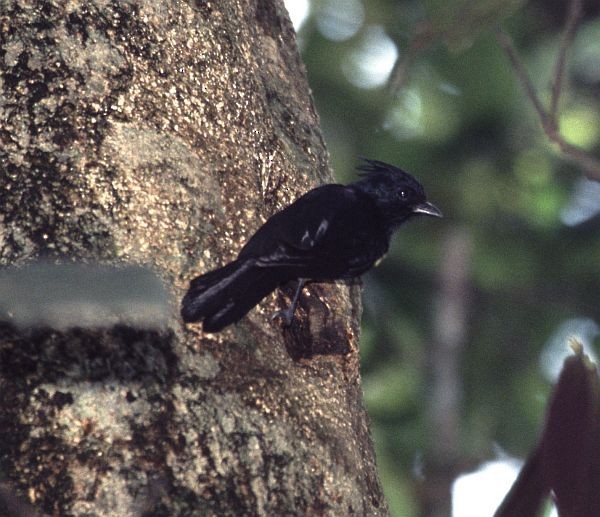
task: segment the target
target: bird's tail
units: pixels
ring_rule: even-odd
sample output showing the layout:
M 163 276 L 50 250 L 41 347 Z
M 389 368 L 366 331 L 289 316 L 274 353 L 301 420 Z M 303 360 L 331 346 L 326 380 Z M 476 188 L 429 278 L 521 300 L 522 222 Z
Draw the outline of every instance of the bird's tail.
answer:
M 281 283 L 278 275 L 271 270 L 256 266 L 254 259 L 238 259 L 223 267 L 200 276 L 192 280 L 188 291 L 182 300 L 181 313 L 184 322 L 192 322 L 203 321 L 203 330 L 207 332 L 217 332 L 226 326 L 238 321 L 266 296 L 270 293 Z

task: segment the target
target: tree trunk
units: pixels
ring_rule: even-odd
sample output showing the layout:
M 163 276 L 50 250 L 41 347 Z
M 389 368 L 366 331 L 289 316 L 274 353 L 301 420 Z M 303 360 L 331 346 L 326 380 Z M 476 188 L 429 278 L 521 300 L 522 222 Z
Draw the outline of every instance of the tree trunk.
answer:
M 369 515 L 388 514 L 376 472 L 360 385 L 358 347 L 360 307 L 358 287 L 314 284 L 305 291 L 295 327 L 283 329 L 268 316 L 289 300 L 289 290 L 271 296 L 239 323 L 217 335 L 204 335 L 197 326 L 182 326 L 177 305 L 191 278 L 232 259 L 252 232 L 269 216 L 308 189 L 331 179 L 326 151 L 288 17 L 280 0 L 178 1 L 0 1 L 0 265 L 22 265 L 42 257 L 53 263 L 76 261 L 115 266 L 141 264 L 156 272 L 168 291 L 169 305 L 165 323 L 138 325 L 123 320 L 102 325 L 18 325 L 9 311 L 0 327 L 0 480 L 6 508 L 28 500 L 38 513 L 57 515 Z
M 460 363 L 467 340 L 469 306 L 471 301 L 470 282 L 470 273 L 472 258 L 472 236 L 468 230 L 458 225 L 449 229 L 442 244 L 442 266 L 438 275 L 438 290 L 434 305 L 432 346 L 427 349 L 427 373 L 429 390 L 427 418 L 429 431 L 428 441 L 430 445 L 425 457 L 425 474 L 419 486 L 421 517 L 444 517 L 452 514 L 452 485 L 469 459 L 461 457 L 460 436 L 460 425 L 462 394 Z

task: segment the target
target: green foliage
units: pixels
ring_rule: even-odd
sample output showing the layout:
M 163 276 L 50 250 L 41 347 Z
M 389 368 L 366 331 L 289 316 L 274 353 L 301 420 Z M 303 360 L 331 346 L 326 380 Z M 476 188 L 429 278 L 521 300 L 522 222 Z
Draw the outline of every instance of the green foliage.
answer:
M 435 0 L 426 0 L 424 3 L 434 32 L 440 34 L 444 42 L 452 49 L 458 51 L 463 50 L 471 46 L 476 39 L 481 33 L 489 30 L 519 9 L 524 4 L 526 0 L 482 0 L 478 1 L 466 0 L 453 1 Z
M 423 3 L 364 0 L 365 23 L 355 36 L 341 42 L 331 41 L 318 30 L 314 17 L 308 19 L 300 33 L 304 57 L 338 180 L 351 181 L 358 154 L 389 161 L 410 170 L 423 182 L 430 198 L 446 215 L 442 222 L 418 219 L 401 230 L 386 261 L 366 279 L 362 350 L 365 398 L 372 417 L 379 464 L 394 515 L 415 515 L 417 502 L 409 496 L 413 461 L 430 449 L 427 426 L 429 358 L 433 336 L 434 301 L 438 293 L 438 272 L 444 257 L 441 249 L 442 237 L 451 227 L 466 227 L 474 242 L 470 266 L 466 341 L 459 353 L 461 379 L 460 448 L 465 462 L 490 458 L 495 443 L 511 454 L 524 456 L 538 435 L 551 385 L 539 369 L 540 354 L 556 327 L 568 318 L 588 317 L 600 324 L 600 243 L 598 218 L 574 227 L 565 226 L 561 217 L 583 172 L 567 162 L 547 139 L 491 29 L 501 21 L 507 26 L 543 100 L 549 98 L 548 88 L 566 14 L 563 3 L 488 0 L 484 2 L 428 0 Z M 566 89 L 561 101 L 560 129 L 568 141 L 598 155 L 600 148 L 600 60 L 598 50 L 600 20 L 590 11 L 574 41 Z M 379 25 L 396 45 L 402 61 L 415 37 L 428 31 L 430 37 L 414 54 L 406 72 L 406 83 L 394 97 L 385 86 L 363 90 L 352 83 L 352 75 L 361 71 L 348 65 L 367 29 Z

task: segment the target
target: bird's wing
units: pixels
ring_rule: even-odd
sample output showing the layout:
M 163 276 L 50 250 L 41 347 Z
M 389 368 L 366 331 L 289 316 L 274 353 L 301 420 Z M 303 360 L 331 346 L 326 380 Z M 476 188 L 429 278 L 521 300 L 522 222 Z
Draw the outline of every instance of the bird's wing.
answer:
M 319 187 L 308 192 L 286 208 L 272 216 L 251 238 L 239 254 L 239 258 L 254 257 L 259 259 L 257 264 L 265 266 L 308 266 L 311 262 L 325 259 L 341 263 L 345 261 L 344 250 L 348 243 L 357 238 L 360 227 L 367 226 L 357 218 L 365 212 L 361 204 L 365 201 L 357 198 L 355 191 L 342 185 L 331 184 Z

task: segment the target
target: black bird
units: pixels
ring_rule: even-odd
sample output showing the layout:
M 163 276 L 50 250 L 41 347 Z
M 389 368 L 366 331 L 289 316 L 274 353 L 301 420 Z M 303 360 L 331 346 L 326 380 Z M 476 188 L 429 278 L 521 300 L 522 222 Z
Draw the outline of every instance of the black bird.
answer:
M 423 188 L 412 176 L 398 168 L 380 161 L 366 159 L 359 167 L 361 179 L 349 185 L 327 184 L 311 190 L 266 221 L 242 248 L 236 260 L 224 266 L 193 279 L 182 301 L 181 314 L 185 322 L 203 321 L 203 329 L 207 332 L 216 332 L 239 320 L 265 297 L 279 286 L 291 280 L 299 281 L 291 306 L 286 310 L 277 312 L 274 317 L 283 317 L 287 325 L 291 324 L 300 293 L 307 281 L 331 281 L 358 277 L 373 267 L 387 253 L 393 232 L 408 219 L 416 215 L 443 217 L 439 209 L 427 201 Z

